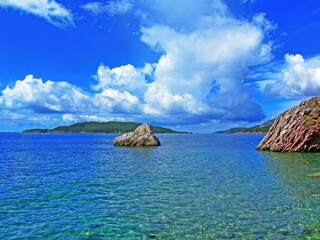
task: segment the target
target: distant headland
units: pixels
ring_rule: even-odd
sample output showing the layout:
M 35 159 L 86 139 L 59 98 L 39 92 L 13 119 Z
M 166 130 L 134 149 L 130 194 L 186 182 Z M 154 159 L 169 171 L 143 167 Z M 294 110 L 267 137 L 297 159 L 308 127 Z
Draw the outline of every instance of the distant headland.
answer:
M 215 132 L 213 133 L 216 134 L 267 134 L 273 124 L 275 120 L 276 119 L 272 119 L 260 125 L 258 125 L 248 128 L 243 127 L 233 128 L 226 130 Z
M 129 122 L 124 122 L 110 121 L 108 122 L 84 122 L 73 124 L 69 126 L 61 126 L 51 129 L 28 129 L 22 132 L 24 133 L 125 133 L 134 131 L 137 127 L 141 125 L 141 123 Z M 171 133 L 188 134 L 191 132 L 185 132 L 177 131 L 167 128 L 156 126 L 151 126 L 151 130 L 155 133 Z

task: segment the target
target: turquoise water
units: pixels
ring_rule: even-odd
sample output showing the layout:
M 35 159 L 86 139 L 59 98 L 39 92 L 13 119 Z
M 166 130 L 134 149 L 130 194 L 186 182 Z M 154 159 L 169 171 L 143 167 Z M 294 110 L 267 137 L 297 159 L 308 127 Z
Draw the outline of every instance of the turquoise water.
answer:
M 259 152 L 254 150 L 264 135 L 157 135 L 163 146 L 140 148 L 112 147 L 112 141 L 116 134 L 6 134 L 2 133 L 0 139 L 0 239 L 244 239 L 320 239 L 320 179 L 307 177 L 314 172 L 320 172 L 320 153 L 275 153 Z M 304 166 L 305 161 L 309 161 L 309 167 Z

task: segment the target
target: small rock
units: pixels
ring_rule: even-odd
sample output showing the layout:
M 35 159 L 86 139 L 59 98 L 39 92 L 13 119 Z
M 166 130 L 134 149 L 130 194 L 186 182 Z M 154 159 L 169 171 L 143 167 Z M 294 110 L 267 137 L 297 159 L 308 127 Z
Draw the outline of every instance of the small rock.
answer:
M 320 172 L 317 172 L 313 173 L 309 175 L 308 176 L 308 177 L 313 178 L 320 178 Z
M 155 134 L 151 131 L 151 127 L 148 123 L 144 123 L 138 127 L 132 132 L 126 133 L 114 139 L 113 144 L 114 142 L 114 146 L 160 146 L 160 142 L 158 138 L 153 135 Z

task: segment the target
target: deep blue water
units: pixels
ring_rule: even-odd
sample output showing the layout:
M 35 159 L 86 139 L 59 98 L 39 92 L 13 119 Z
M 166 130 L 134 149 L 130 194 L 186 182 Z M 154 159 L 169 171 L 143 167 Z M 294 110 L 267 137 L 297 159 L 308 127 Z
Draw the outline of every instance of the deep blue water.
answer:
M 320 239 L 320 179 L 307 177 L 314 172 L 320 172 L 320 153 L 275 153 L 261 152 L 254 150 L 264 135 L 157 135 L 163 146 L 138 148 L 122 147 L 113 147 L 112 142 L 116 134 L 2 134 L 0 136 L 0 239 L 228 239 Z M 305 161 L 309 161 L 309 167 L 304 166 Z

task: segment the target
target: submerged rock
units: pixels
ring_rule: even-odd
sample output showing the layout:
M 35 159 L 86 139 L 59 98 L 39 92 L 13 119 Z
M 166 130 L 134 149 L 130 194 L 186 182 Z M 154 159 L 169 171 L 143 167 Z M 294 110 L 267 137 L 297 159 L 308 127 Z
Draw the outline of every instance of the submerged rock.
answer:
M 308 176 L 308 177 L 313 178 L 320 178 L 320 172 L 317 172 L 313 173 L 309 175 Z
M 258 146 L 256 150 L 267 150 L 279 152 L 320 152 L 320 97 L 312 97 L 311 99 L 301 102 L 299 106 L 296 106 L 280 114 L 275 121 L 267 134 Z
M 114 142 L 114 146 L 160 146 L 160 142 L 157 137 L 156 138 L 151 130 L 151 126 L 147 123 L 144 123 L 138 127 L 132 132 L 126 133 L 114 139 L 113 144 Z

